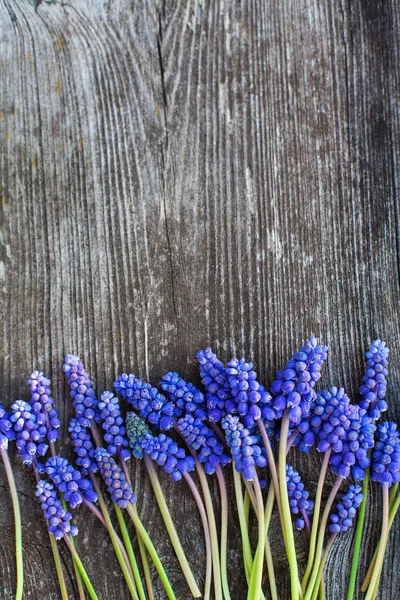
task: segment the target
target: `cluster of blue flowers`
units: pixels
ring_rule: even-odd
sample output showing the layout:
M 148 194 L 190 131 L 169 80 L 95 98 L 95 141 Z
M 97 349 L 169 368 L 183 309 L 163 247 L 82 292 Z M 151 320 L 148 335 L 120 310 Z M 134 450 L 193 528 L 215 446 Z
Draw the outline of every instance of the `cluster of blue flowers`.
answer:
M 96 448 L 95 452 L 95 456 L 98 464 L 99 470 L 106 484 L 108 492 L 110 493 L 112 501 L 116 503 L 121 508 L 126 508 L 128 504 L 132 504 L 136 502 L 136 497 L 121 468 L 104 448 Z
M 80 469 L 82 473 L 86 475 L 90 472 L 95 474 L 98 470 L 98 466 L 95 457 L 95 450 L 90 433 L 87 427 L 81 425 L 77 419 L 74 418 L 70 420 L 68 430 L 70 435 L 74 450 L 77 456 L 75 463 Z
M 363 499 L 363 495 L 361 492 L 361 487 L 358 485 L 350 485 L 347 492 L 342 497 L 340 501 L 336 505 L 336 510 L 330 517 L 330 522 L 329 529 L 330 533 L 335 534 L 347 531 L 352 526 L 357 510 L 360 506 Z
M 206 417 L 206 405 L 204 395 L 192 383 L 188 383 L 175 372 L 169 372 L 163 376 L 160 385 L 162 389 L 168 396 L 174 407 L 173 412 L 173 416 L 177 419 L 187 414 L 194 416 L 196 418 L 204 420 Z
M 15 439 L 16 435 L 12 426 L 12 422 L 11 422 L 9 413 L 5 409 L 0 402 L 0 449 L 4 450 L 8 448 L 8 444 L 9 440 Z
M 81 473 L 68 463 L 66 459 L 60 456 L 55 456 L 49 458 L 45 466 L 45 471 L 60 493 L 62 493 L 65 501 L 69 503 L 71 508 L 74 509 L 81 505 L 84 498 L 90 502 L 97 502 L 97 495 L 93 488 L 91 481 L 83 477 Z
M 38 496 L 41 502 L 41 507 L 44 512 L 44 517 L 49 523 L 48 530 L 57 540 L 62 538 L 66 535 L 74 536 L 78 534 L 78 529 L 69 523 L 73 515 L 64 509 L 62 504 L 52 484 L 41 479 L 37 484 L 36 489 L 36 496 Z
M 276 420 L 281 418 L 287 409 L 290 422 L 294 427 L 300 424 L 302 417 L 309 414 L 311 404 L 316 396 L 314 389 L 315 383 L 320 379 L 322 366 L 327 357 L 327 347 L 322 345 L 317 344 L 316 338 L 312 336 L 299 351 L 294 354 L 291 360 L 287 362 L 285 369 L 281 370 L 277 372 L 275 381 L 271 385 L 271 392 L 273 399 L 273 405 Z
M 181 481 L 183 472 L 190 472 L 194 470 L 195 466 L 195 461 L 192 456 L 188 456 L 183 448 L 179 447 L 177 443 L 164 433 L 161 433 L 157 436 L 147 435 L 142 442 L 142 447 L 145 453 L 151 457 L 157 464 L 163 468 L 166 473 L 170 474 L 173 481 Z
M 47 429 L 45 424 L 38 422 L 30 404 L 22 400 L 18 400 L 12 406 L 10 419 L 13 425 L 13 428 L 16 434 L 16 446 L 24 464 L 28 466 L 34 465 L 37 471 L 40 472 L 43 470 L 42 464 L 37 461 L 37 457 L 41 457 L 45 456 L 48 450 L 48 444 L 46 443 Z
M 204 464 L 204 469 L 207 474 L 213 474 L 218 464 L 224 466 L 231 461 L 230 457 L 224 452 L 224 447 L 213 430 L 212 430 L 199 418 L 195 419 L 189 413 L 186 416 L 179 419 L 177 423 L 179 430 L 190 448 L 198 453 L 198 460 Z
M 286 478 L 290 509 L 293 515 L 299 515 L 295 522 L 296 528 L 302 530 L 305 526 L 305 519 L 311 516 L 312 514 L 314 504 L 309 498 L 309 493 L 304 489 L 304 485 L 298 472 L 291 466 L 287 465 L 286 470 Z
M 123 374 L 115 381 L 114 386 L 115 390 L 132 405 L 142 418 L 146 420 L 154 426 L 158 427 L 163 430 L 167 430 L 173 427 L 174 421 L 173 417 L 174 413 L 174 404 L 170 402 L 155 388 L 132 375 Z
M 256 476 L 256 466 L 261 468 L 267 466 L 267 459 L 265 455 L 265 450 L 261 447 L 260 436 L 251 433 L 241 422 L 238 416 L 228 415 L 222 419 L 222 427 L 225 431 L 226 439 L 228 445 L 231 451 L 233 459 L 235 463 L 235 468 L 238 472 L 242 473 L 246 480 L 252 481 Z
M 104 439 L 107 444 L 107 451 L 112 455 L 117 455 L 122 460 L 128 460 L 130 457 L 129 446 L 129 442 L 126 436 L 125 422 L 120 409 L 118 398 L 111 392 L 106 391 L 101 395 L 98 407 L 100 414 L 100 421 L 105 432 Z
M 80 422 L 83 426 L 90 427 L 93 419 L 99 422 L 98 406 L 98 402 L 89 377 L 85 370 L 83 365 L 78 356 L 71 354 L 67 354 L 63 367 L 63 370 L 67 376 L 70 389 L 70 395 L 73 400 L 73 405 L 75 409 L 76 415 Z
M 32 411 L 36 418 L 36 421 L 40 424 L 46 425 L 47 431 L 47 438 L 50 442 L 54 442 L 59 436 L 59 430 L 61 423 L 58 416 L 58 412 L 54 407 L 54 400 L 51 395 L 51 391 L 49 387 L 50 381 L 42 372 L 34 371 L 31 375 L 28 381 L 31 395 L 30 400 Z
M 383 341 L 376 339 L 370 346 L 366 354 L 367 362 L 367 368 L 362 380 L 362 385 L 360 389 L 361 398 L 359 404 L 360 408 L 368 412 L 368 416 L 375 420 L 380 418 L 381 412 L 386 411 L 388 407 L 384 399 L 386 395 L 387 383 L 386 379 L 389 349 Z
M 132 452 L 135 458 L 142 459 L 144 455 L 144 452 L 142 444 L 145 438 L 149 435 L 151 435 L 151 431 L 144 420 L 134 413 L 129 411 L 126 416 L 126 428 L 127 434 Z
M 372 480 L 377 481 L 382 485 L 386 485 L 390 487 L 392 483 L 396 483 L 400 482 L 400 439 L 396 424 L 392 422 L 385 422 L 378 424 L 377 428 L 375 446 L 372 457 Z

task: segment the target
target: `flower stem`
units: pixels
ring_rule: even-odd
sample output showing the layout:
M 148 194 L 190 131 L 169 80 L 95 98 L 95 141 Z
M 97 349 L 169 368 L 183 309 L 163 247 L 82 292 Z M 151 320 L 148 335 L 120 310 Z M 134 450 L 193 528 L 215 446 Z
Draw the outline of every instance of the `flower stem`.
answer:
M 85 600 L 85 595 L 83 583 L 82 578 L 77 564 L 74 560 L 73 565 L 78 590 L 79 598 L 81 600 Z M 64 509 L 67 513 L 68 509 L 62 493 L 60 493 L 61 501 Z M 68 536 L 71 543 L 75 549 L 75 542 L 73 536 Z
M 69 549 L 74 561 L 77 565 L 79 569 L 80 573 L 92 600 L 98 600 L 98 597 L 89 578 L 85 569 L 76 550 L 74 545 L 72 544 L 69 536 L 64 536 L 64 540 Z
M 382 485 L 383 499 L 382 529 L 379 547 L 374 568 L 368 590 L 365 600 L 372 600 L 376 594 L 376 589 L 378 585 L 382 566 L 383 564 L 386 546 L 388 532 L 389 510 L 389 485 Z
M 280 498 L 282 509 L 283 526 L 286 534 L 287 554 L 290 568 L 291 586 L 291 592 L 292 600 L 298 600 L 299 596 L 299 584 L 297 560 L 291 515 L 287 488 L 286 475 L 286 450 L 289 426 L 289 419 L 287 409 L 282 418 L 279 449 L 279 460 L 278 464 L 279 486 Z
M 214 578 L 213 576 L 214 584 L 215 600 L 222 600 L 222 587 L 221 572 L 219 552 L 218 536 L 212 498 L 206 475 L 203 466 L 199 461 L 197 457 L 197 454 L 189 445 L 176 424 L 175 423 L 174 429 L 181 438 L 194 458 L 196 470 L 200 483 L 203 494 L 208 520 L 211 544 Z
M 232 464 L 233 469 L 234 489 L 235 489 L 236 505 L 238 513 L 239 523 L 241 534 L 243 558 L 245 572 L 247 583 L 249 584 L 253 563 L 253 559 L 252 555 L 245 509 L 244 505 L 241 481 L 241 475 L 236 471 L 234 461 Z M 246 498 L 249 498 L 248 494 Z
M 305 593 L 311 572 L 313 567 L 317 537 L 320 512 L 322 495 L 325 478 L 331 453 L 331 447 L 325 453 L 318 482 L 315 500 L 311 533 L 310 537 L 309 552 L 308 560 L 306 570 L 302 582 L 302 591 Z
M 7 449 L 1 449 L 1 455 L 3 460 L 11 496 L 14 516 L 15 538 L 16 562 L 16 575 L 17 575 L 15 600 L 21 600 L 23 596 L 24 577 L 23 566 L 22 541 L 22 525 L 19 499 L 12 468 Z
M 62 600 L 69 600 L 69 596 L 66 585 L 63 571 L 58 547 L 57 542 L 53 535 L 49 532 L 49 537 L 53 555 L 53 559 L 55 564 L 61 595 Z
M 326 548 L 323 555 L 318 571 L 317 579 L 312 597 L 312 600 L 317 600 L 317 596 L 320 594 L 321 588 L 320 584 L 322 581 L 324 567 L 330 551 L 337 534 L 333 534 L 330 538 Z M 325 595 L 324 594 L 323 589 L 321 594 Z
M 213 576 L 214 586 L 215 600 L 222 600 L 221 572 L 220 568 L 218 536 L 212 498 L 208 484 L 207 478 L 203 467 L 200 462 L 196 458 L 196 470 L 200 483 L 203 494 L 208 520 L 211 544 L 214 578 Z
M 157 552 L 151 540 L 138 515 L 136 505 L 132 504 L 128 504 L 127 509 L 128 513 L 131 518 L 134 525 L 145 545 L 151 557 L 160 577 L 167 595 L 170 600 L 177 600 Z
M 268 536 L 269 527 L 273 508 L 275 500 L 275 492 L 274 488 L 272 484 L 270 484 L 268 492 L 267 499 L 265 506 L 264 514 L 265 528 L 265 541 L 266 559 L 271 595 L 272 600 L 278 600 L 278 596 L 277 592 L 274 568 L 273 563 Z
M 280 497 L 280 484 L 275 462 L 270 442 L 262 419 L 261 418 L 257 420 L 258 426 L 265 449 L 267 454 L 268 466 L 269 467 L 275 492 L 279 512 L 283 529 L 284 529 L 284 524 L 282 508 L 282 500 Z M 282 441 L 282 431 L 281 433 L 281 445 L 284 446 L 285 466 L 285 487 L 286 485 L 286 447 L 287 439 Z M 287 424 L 287 430 L 289 425 L 288 418 L 286 416 Z M 286 431 L 286 438 L 288 432 Z
M 363 495 L 363 499 L 358 512 L 355 540 L 352 562 L 348 587 L 347 600 L 353 600 L 359 563 L 362 537 L 364 526 L 369 484 L 370 478 L 370 468 L 368 467 L 365 471 L 362 490 Z
M 206 511 L 200 494 L 193 479 L 188 472 L 183 472 L 183 476 L 188 484 L 191 491 L 196 502 L 200 515 L 203 527 L 205 541 L 206 557 L 206 571 L 203 595 L 203 600 L 209 600 L 210 598 L 211 583 L 212 577 L 212 559 L 210 535 Z
M 390 532 L 393 522 L 400 504 L 400 494 L 396 496 L 397 491 L 398 483 L 396 483 L 391 486 L 390 501 L 389 521 L 388 528 L 388 533 Z M 375 563 L 379 545 L 375 550 L 375 551 L 368 570 L 363 583 L 361 587 L 361 591 L 365 592 L 367 590 L 372 574 Z
M 146 600 L 146 596 L 142 582 L 136 558 L 130 537 L 124 517 L 122 512 L 118 505 L 114 502 L 114 508 L 117 518 L 119 526 L 125 546 L 129 559 L 130 564 L 133 574 L 140 600 Z
M 136 535 L 138 543 L 141 560 L 143 569 L 144 577 L 149 598 L 149 600 L 155 600 L 155 594 L 153 586 L 152 575 L 151 577 L 150 567 L 147 554 L 146 547 L 139 533 L 136 529 Z
M 336 480 L 327 501 L 321 520 L 314 562 L 314 566 L 311 574 L 304 600 L 311 600 L 312 595 L 317 578 L 323 549 L 324 537 L 330 511 L 336 496 L 343 481 L 343 478 L 339 476 Z
M 183 573 L 190 589 L 191 593 L 194 598 L 200 598 L 201 594 L 193 575 L 182 546 L 177 532 L 167 505 L 154 464 L 150 456 L 145 455 L 144 460 L 147 471 L 157 503 L 173 547 L 176 554 Z
M 220 491 L 221 503 L 221 532 L 220 555 L 221 577 L 223 592 L 225 600 L 230 600 L 230 596 L 227 569 L 227 554 L 228 532 L 228 501 L 225 481 L 221 466 L 218 464 L 216 468 L 216 472 Z
M 127 562 L 127 557 L 124 557 L 121 547 L 120 541 L 115 531 L 103 497 L 100 489 L 96 482 L 94 485 L 95 490 L 98 495 L 99 504 L 104 518 L 104 523 L 107 529 L 119 563 L 127 584 L 132 599 L 137 600 L 139 599 L 135 583 L 130 569 L 129 562 Z
M 261 592 L 264 555 L 265 540 L 264 517 L 264 508 L 262 494 L 257 474 L 255 475 L 253 483 L 257 501 L 258 525 L 258 544 L 252 571 L 250 581 L 247 598 L 249 600 L 259 600 Z

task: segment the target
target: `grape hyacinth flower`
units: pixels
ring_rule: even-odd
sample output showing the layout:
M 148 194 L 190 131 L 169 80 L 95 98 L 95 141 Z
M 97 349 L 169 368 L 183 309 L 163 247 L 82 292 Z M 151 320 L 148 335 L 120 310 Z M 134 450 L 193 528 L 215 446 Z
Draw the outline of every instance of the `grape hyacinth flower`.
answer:
M 12 413 L 10 419 L 13 424 L 13 427 L 16 434 L 16 444 L 18 453 L 22 458 L 24 464 L 28 466 L 34 465 L 37 472 L 42 472 L 43 465 L 37 461 L 37 456 L 43 457 L 47 452 L 48 446 L 45 442 L 47 431 L 46 426 L 37 422 L 36 417 L 33 413 L 31 405 L 23 400 L 18 400 L 11 407 Z
M 225 431 L 226 439 L 228 445 L 231 451 L 235 465 L 235 469 L 244 476 L 246 480 L 251 481 L 256 477 L 256 466 L 261 468 L 267 466 L 267 459 L 261 446 L 259 436 L 255 434 L 251 434 L 240 421 L 238 416 L 228 415 L 222 419 L 222 427 Z
M 68 429 L 72 442 L 74 450 L 77 456 L 75 461 L 83 474 L 86 475 L 89 473 L 95 473 L 99 470 L 97 462 L 95 458 L 95 450 L 90 433 L 87 427 L 85 427 L 75 418 L 71 418 Z
M 49 442 L 54 442 L 59 436 L 59 430 L 61 423 L 58 416 L 58 412 L 54 407 L 54 400 L 51 396 L 51 391 L 49 387 L 50 381 L 42 372 L 34 371 L 31 375 L 28 381 L 30 388 L 31 397 L 29 402 L 36 417 L 37 422 L 41 424 L 46 424 L 47 430 L 47 438 Z
M 186 455 L 185 450 L 179 447 L 177 443 L 164 433 L 160 433 L 157 437 L 150 434 L 146 436 L 142 443 L 142 447 L 146 455 L 149 455 L 159 466 L 163 467 L 164 471 L 170 475 L 173 481 L 178 481 L 182 479 L 182 473 L 194 471 L 195 465 L 194 457 Z
M 0 454 L 3 462 L 12 500 L 15 526 L 15 542 L 16 564 L 16 572 L 17 578 L 16 585 L 15 600 L 22 600 L 23 596 L 24 578 L 23 572 L 24 570 L 23 564 L 22 541 L 22 526 L 19 499 L 12 468 L 8 453 L 8 447 L 9 441 L 15 439 L 16 437 L 9 414 L 4 408 L 0 401 Z
M 66 459 L 60 456 L 55 456 L 48 459 L 45 466 L 45 471 L 60 493 L 62 493 L 64 498 L 70 505 L 73 510 L 82 504 L 84 498 L 89 502 L 93 503 L 97 501 L 97 495 L 93 488 L 91 481 L 83 477 L 81 473 L 68 463 Z
M 188 383 L 175 372 L 169 372 L 163 376 L 160 385 L 162 389 L 169 397 L 174 406 L 173 416 L 177 419 L 187 414 L 190 414 L 197 418 L 204 420 L 207 416 L 206 411 L 206 405 L 204 396 L 193 384 Z
M 7 450 L 9 440 L 13 440 L 16 439 L 16 434 L 13 428 L 10 415 L 4 408 L 0 401 L 0 443 L 3 449 Z
M 223 364 L 217 357 L 209 347 L 197 353 L 197 359 L 199 363 L 200 369 L 201 380 L 206 390 L 206 395 L 207 415 L 210 422 L 219 422 L 226 415 L 235 411 L 236 405 L 231 395 L 231 391 L 228 381 L 228 375 Z
M 270 389 L 273 399 L 273 407 L 275 411 L 275 418 L 281 418 L 287 408 L 290 422 L 295 425 L 299 424 L 302 416 L 308 413 L 312 400 L 315 399 L 316 395 L 313 389 L 316 382 L 320 379 L 322 366 L 327 357 L 327 346 L 317 344 L 316 338 L 312 336 L 299 351 L 294 354 L 291 360 L 287 362 L 285 369 L 277 372 L 276 379 L 272 384 Z
M 168 402 L 166 398 L 155 388 L 132 375 L 123 374 L 117 378 L 114 384 L 115 390 L 130 403 L 143 419 L 148 420 L 149 423 L 163 430 L 167 430 L 173 427 L 174 422 L 173 418 L 174 406 L 172 402 Z
M 363 499 L 363 495 L 361 492 L 361 486 L 357 485 L 349 485 L 347 492 L 342 497 L 340 501 L 336 505 L 336 510 L 330 517 L 331 524 L 329 526 L 330 533 L 337 535 L 338 533 L 347 531 L 352 525 L 358 509 Z
M 124 420 L 121 414 L 118 398 L 111 392 L 105 391 L 101 396 L 98 405 L 98 409 L 100 412 L 100 419 L 102 427 L 105 432 L 104 439 L 107 444 L 107 451 L 112 455 L 118 455 L 119 459 L 125 461 L 130 458 L 129 446 L 129 442 L 126 436 L 126 430 Z
M 135 458 L 142 459 L 144 455 L 144 452 L 142 444 L 147 435 L 151 435 L 151 431 L 146 422 L 133 412 L 129 412 L 126 416 L 126 430 L 132 452 Z
M 95 457 L 97 461 L 100 472 L 107 486 L 107 489 L 111 496 L 113 502 L 114 502 L 121 508 L 126 508 L 128 504 L 132 504 L 136 502 L 136 497 L 132 490 L 131 486 L 127 481 L 121 468 L 104 448 L 96 448 L 95 453 Z
M 71 354 L 67 354 L 63 367 L 63 370 L 67 376 L 70 389 L 70 395 L 73 400 L 73 405 L 75 409 L 77 418 L 79 418 L 82 425 L 90 427 L 93 420 L 99 422 L 98 403 L 95 393 L 92 386 L 92 382 L 85 370 L 83 365 L 78 356 Z
M 58 497 L 54 486 L 50 483 L 43 480 L 39 480 L 36 486 L 36 496 L 38 496 L 41 502 L 41 507 L 44 512 L 44 518 L 49 521 L 48 531 L 58 540 L 67 535 L 76 536 L 78 532 L 78 529 L 70 523 L 72 515 L 63 508 L 61 501 Z
M 372 472 L 371 479 L 378 482 L 383 486 L 385 485 L 389 487 L 394 483 L 400 482 L 400 443 L 399 432 L 395 423 L 391 422 L 384 422 L 377 425 L 375 448 L 372 455 L 372 463 L 371 468 Z
M 386 377 L 388 372 L 387 370 L 389 349 L 383 341 L 376 339 L 370 346 L 366 354 L 367 362 L 367 368 L 365 373 L 362 378 L 362 384 L 360 388 L 361 399 L 359 403 L 360 408 L 366 410 L 371 418 L 375 420 L 379 419 L 381 412 L 386 411 L 388 407 L 385 400 L 387 385 Z
M 390 422 L 384 422 L 377 425 L 375 448 L 372 455 L 371 475 L 371 479 L 380 483 L 382 491 L 383 501 L 382 524 L 380 541 L 361 590 L 367 591 L 366 600 L 371 600 L 376 597 L 376 590 L 378 586 L 382 569 L 388 537 L 388 533 L 399 506 L 400 498 L 396 492 L 393 498 L 392 504 L 390 504 L 389 497 L 389 488 L 395 483 L 394 491 L 397 492 L 396 488 L 400 480 L 400 438 L 396 423 Z
M 263 421 L 271 422 L 275 416 L 271 401 L 271 396 L 257 380 L 257 375 L 251 362 L 247 362 L 243 359 L 232 359 L 227 365 L 226 372 L 228 376 L 228 383 L 231 395 L 235 404 L 235 411 L 242 417 L 243 423 L 249 429 L 254 427 L 256 421 L 262 417 Z
M 307 521 L 309 528 L 309 517 L 311 516 L 313 509 L 313 502 L 308 499 L 309 493 L 304 489 L 304 485 L 298 472 L 287 464 L 286 473 L 287 485 L 290 508 L 293 515 L 300 515 L 296 520 L 296 529 L 303 529 Z
M 218 465 L 224 466 L 232 460 L 224 451 L 223 445 L 213 430 L 212 430 L 200 419 L 195 419 L 189 414 L 177 421 L 178 428 L 190 449 L 198 452 L 198 460 L 204 464 L 205 472 L 210 475 L 214 473 Z

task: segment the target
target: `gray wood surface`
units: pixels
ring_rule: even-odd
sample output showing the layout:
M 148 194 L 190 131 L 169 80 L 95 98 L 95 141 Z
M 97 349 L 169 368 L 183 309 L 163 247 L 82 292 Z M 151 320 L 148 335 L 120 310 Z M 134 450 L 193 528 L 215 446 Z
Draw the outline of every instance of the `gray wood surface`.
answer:
M 380 335 L 392 349 L 388 395 L 390 418 L 400 417 L 399 320 L 399 78 L 400 12 L 397 0 L 280 0 L 219 1 L 83 0 L 59 2 L 0 0 L 0 116 L 1 316 L 0 391 L 4 405 L 29 394 L 26 381 L 34 367 L 49 374 L 63 423 L 59 450 L 73 458 L 65 424 L 73 412 L 60 366 L 65 352 L 80 353 L 100 392 L 111 387 L 115 375 L 126 369 L 157 383 L 162 373 L 172 369 L 198 384 L 195 351 L 211 343 L 224 360 L 233 355 L 252 357 L 262 382 L 269 385 L 275 372 L 312 332 L 330 345 L 330 357 L 320 385 L 343 384 L 356 400 L 366 345 Z M 34 490 L 33 478 L 12 455 L 22 506 L 27 600 L 59 599 L 48 539 Z M 103 529 L 82 508 L 76 515 L 80 531 L 77 546 L 102 600 L 129 598 Z M 204 575 L 204 552 L 199 520 L 193 503 L 183 484 L 175 484 L 159 473 L 172 511 L 179 523 L 182 540 L 199 581 Z M 141 516 L 155 539 L 181 599 L 190 598 L 166 538 L 142 463 L 131 463 Z M 0 464 L 0 598 L 13 599 L 14 580 L 13 521 L 4 469 Z M 343 600 L 354 533 L 349 532 L 336 541 L 326 576 L 328 600 Z M 390 542 L 379 599 L 400 598 L 400 523 L 398 519 Z M 229 567 L 233 600 L 244 600 L 245 590 L 235 513 L 230 516 Z M 374 488 L 362 558 L 363 573 L 378 539 L 381 508 L 379 489 Z M 289 598 L 288 576 L 277 520 L 271 532 L 281 600 Z M 320 458 L 313 453 L 307 461 L 293 452 L 293 463 L 299 467 L 310 489 L 315 490 Z M 68 556 L 63 551 L 71 595 L 75 599 Z M 305 559 L 304 536 L 297 536 L 300 558 Z M 158 600 L 165 596 L 157 583 Z

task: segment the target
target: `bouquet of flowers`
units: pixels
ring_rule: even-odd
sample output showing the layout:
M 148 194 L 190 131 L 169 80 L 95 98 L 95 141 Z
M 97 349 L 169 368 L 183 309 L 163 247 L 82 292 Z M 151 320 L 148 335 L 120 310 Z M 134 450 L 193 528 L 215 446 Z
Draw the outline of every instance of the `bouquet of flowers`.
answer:
M 272 512 L 277 509 L 290 573 L 291 600 L 324 599 L 324 567 L 333 545 L 340 542 L 340 534 L 357 523 L 349 583 L 341 597 L 354 598 L 369 485 L 379 485 L 382 491 L 381 536 L 361 588 L 367 600 L 376 599 L 389 533 L 400 503 L 400 437 L 395 423 L 380 420 L 386 408 L 386 380 L 389 349 L 382 340 L 373 341 L 368 350 L 358 403 L 352 403 L 342 387 L 316 390 L 328 349 L 312 336 L 276 375 L 268 390 L 260 383 L 251 363 L 242 358 L 223 363 L 209 347 L 198 353 L 202 390 L 172 371 L 162 377 L 159 389 L 131 374 L 121 374 L 114 383 L 114 392 L 106 391 L 98 397 L 79 357 L 67 354 L 63 368 L 67 378 L 75 414 L 67 426 L 76 456 L 74 465 L 55 451 L 61 424 L 50 389 L 50 380 L 36 370 L 29 379 L 30 401 L 16 400 L 8 413 L 0 404 L 0 449 L 10 487 L 15 517 L 17 574 L 16 600 L 23 598 L 23 567 L 19 503 L 7 447 L 14 441 L 23 463 L 36 474 L 36 490 L 47 524 L 62 600 L 69 598 L 57 544 L 65 542 L 74 564 L 78 598 L 99 598 L 78 554 L 74 539 L 79 530 L 71 523 L 74 510 L 90 510 L 106 529 L 132 600 L 155 599 L 155 592 L 148 559 L 154 564 L 168 599 L 176 600 L 175 592 L 154 544 L 140 519 L 131 482 L 129 461 L 132 457 L 143 460 L 169 538 L 193 598 L 231 600 L 227 563 L 228 539 L 228 511 L 234 511 L 240 527 L 244 573 L 247 581 L 247 600 L 281 599 L 268 536 Z M 203 581 L 196 581 L 183 548 L 159 479 L 157 467 L 161 467 L 175 482 L 183 481 L 192 494 L 203 529 L 206 566 Z M 314 500 L 310 497 L 298 471 L 291 466 L 291 453 L 320 452 L 321 468 Z M 293 527 L 303 531 L 308 540 L 308 562 L 304 573 L 299 572 Z M 218 483 L 220 515 L 217 515 L 208 479 L 215 475 Z M 136 556 L 126 520 L 133 523 L 140 555 Z M 257 540 L 250 535 L 249 515 L 252 510 L 257 523 Z M 233 483 L 235 503 L 229 505 L 226 478 Z M 335 483 L 327 490 L 327 472 L 334 473 Z M 108 507 L 103 493 L 110 495 L 112 511 Z

